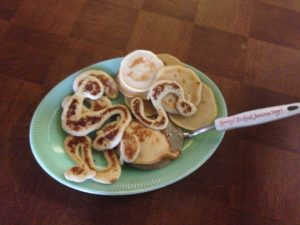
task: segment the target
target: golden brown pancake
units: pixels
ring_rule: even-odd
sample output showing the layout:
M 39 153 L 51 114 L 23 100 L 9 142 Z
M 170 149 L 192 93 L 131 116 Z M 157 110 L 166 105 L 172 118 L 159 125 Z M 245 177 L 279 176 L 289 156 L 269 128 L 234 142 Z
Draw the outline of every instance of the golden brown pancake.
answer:
M 197 106 L 197 110 L 195 114 L 189 117 L 185 117 L 178 115 L 174 115 L 170 114 L 169 117 L 172 121 L 172 122 L 181 127 L 190 130 L 195 130 L 208 125 L 212 123 L 216 117 L 218 113 L 217 107 L 214 94 L 210 87 L 209 87 L 205 84 L 203 84 L 202 93 L 202 98 L 200 104 Z
M 146 116 L 152 116 L 157 114 L 157 112 L 153 106 L 150 100 L 143 100 L 144 104 L 144 112 Z M 130 98 L 125 96 L 125 102 L 128 107 L 130 107 L 130 103 L 133 98 Z
M 92 179 L 97 182 L 106 184 L 110 184 L 118 180 L 121 174 L 121 167 L 115 150 L 106 150 L 102 152 L 107 162 L 107 166 L 103 168 L 99 168 L 95 165 L 94 160 L 92 153 L 92 143 L 91 139 L 87 136 L 82 137 L 70 136 L 65 137 L 64 147 L 65 151 L 68 155 L 77 165 L 67 170 L 64 175 L 66 179 L 71 181 L 78 182 L 82 182 L 88 179 Z
M 167 66 L 160 70 L 157 75 L 155 82 L 161 80 L 168 80 L 175 81 L 181 85 L 184 91 L 185 95 L 185 99 L 189 101 L 195 105 L 196 106 L 200 103 L 201 97 L 202 83 L 200 79 L 194 71 L 188 68 L 182 66 L 176 65 L 172 65 L 174 66 Z M 165 110 L 170 113 L 177 114 L 178 114 L 178 110 L 176 109 L 176 105 L 177 97 L 173 95 L 169 94 L 162 100 L 162 104 Z
M 172 151 L 171 150 L 169 142 L 165 134 L 159 131 L 148 128 L 144 126 L 140 123 L 136 121 L 132 121 L 126 129 L 126 132 L 129 136 L 132 135 L 136 136 L 139 143 L 140 144 L 131 146 L 136 146 L 140 148 L 139 150 L 135 150 L 131 149 L 131 151 L 135 152 L 139 152 L 138 157 L 131 163 L 141 165 L 148 165 L 156 164 L 162 160 L 167 159 L 173 159 L 177 158 L 180 154 L 180 150 Z M 123 136 L 123 140 L 127 139 Z

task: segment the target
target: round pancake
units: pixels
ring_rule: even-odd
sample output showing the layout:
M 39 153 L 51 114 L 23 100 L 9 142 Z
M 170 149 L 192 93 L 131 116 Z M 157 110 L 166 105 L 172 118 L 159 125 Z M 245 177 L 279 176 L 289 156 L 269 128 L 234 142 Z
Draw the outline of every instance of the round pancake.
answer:
M 156 55 L 158 56 L 158 58 L 163 62 L 165 66 L 174 65 L 179 65 L 184 66 L 186 65 L 177 58 L 169 54 L 161 53 Z
M 117 80 L 118 80 L 119 84 L 120 91 L 125 95 L 130 96 L 141 96 L 146 99 L 147 93 L 154 80 L 156 77 L 158 71 L 164 66 L 162 61 L 153 53 L 151 51 L 143 50 L 135 50 L 125 56 L 121 62 Z
M 137 158 L 130 164 L 140 168 L 149 169 L 153 169 L 162 167 L 161 163 L 166 166 L 166 160 L 169 162 L 177 158 L 181 153 L 179 149 L 171 150 L 171 146 L 165 133 L 145 127 L 140 122 L 132 121 L 126 129 L 127 134 L 132 136 L 136 136 L 139 143 L 138 145 L 140 148 Z M 122 138 L 126 140 L 126 136 Z
M 177 65 L 172 65 L 170 66 L 166 66 L 159 71 L 155 80 L 155 82 L 161 80 L 170 80 L 178 82 L 182 87 L 185 93 L 186 100 L 192 102 L 196 106 L 201 102 L 202 83 L 200 79 L 194 71 L 190 69 L 183 66 Z M 169 94 L 162 100 L 162 104 L 164 109 L 169 113 L 175 114 L 179 114 L 176 108 L 177 97 L 173 94 Z
M 147 116 L 152 116 L 157 114 L 157 112 L 153 106 L 150 100 L 143 100 L 144 106 L 144 114 Z M 126 105 L 130 108 L 130 101 L 134 98 L 130 98 L 125 96 L 125 101 Z
M 212 123 L 216 117 L 218 113 L 217 106 L 215 101 L 215 97 L 213 91 L 205 84 L 203 84 L 202 93 L 202 98 L 200 103 L 197 107 L 197 110 L 195 114 L 189 117 L 185 117 L 178 115 L 169 115 L 169 119 L 170 118 L 172 122 L 181 127 L 190 130 L 195 130 L 208 125 Z

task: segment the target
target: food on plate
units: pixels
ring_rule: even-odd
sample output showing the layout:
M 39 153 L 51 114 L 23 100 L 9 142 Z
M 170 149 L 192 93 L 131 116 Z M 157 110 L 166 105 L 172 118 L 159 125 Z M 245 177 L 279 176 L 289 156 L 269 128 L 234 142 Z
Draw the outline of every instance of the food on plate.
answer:
M 183 88 L 186 100 L 190 101 L 191 102 L 196 106 L 200 103 L 201 97 L 202 82 L 195 72 L 192 69 L 178 65 L 174 65 L 170 66 L 166 66 L 158 72 L 155 82 L 157 81 L 164 80 L 170 80 L 178 82 L 182 87 Z M 177 111 L 176 104 L 177 98 L 176 96 L 172 94 L 168 94 L 162 101 L 162 105 L 167 112 L 175 114 L 179 114 L 178 109 Z
M 66 179 L 71 181 L 78 182 L 82 182 L 88 179 L 93 179 L 94 181 L 106 184 L 110 184 L 118 180 L 121 174 L 121 167 L 117 156 L 115 150 L 107 150 L 102 152 L 107 162 L 107 166 L 104 168 L 97 168 L 94 162 L 92 153 L 91 140 L 88 136 L 79 137 L 73 136 L 67 136 L 64 143 L 64 147 L 65 151 L 69 156 L 77 165 L 67 170 L 64 175 Z
M 128 135 L 124 135 L 121 143 L 125 143 L 125 147 L 121 146 L 120 148 L 126 148 L 121 154 L 121 159 L 137 167 L 142 168 L 155 168 L 159 167 L 168 161 L 176 159 L 181 153 L 179 149 L 172 151 L 168 140 L 166 135 L 161 131 L 154 130 L 146 127 L 140 123 L 136 121 L 132 121 L 126 129 L 125 134 Z M 127 160 L 127 155 L 135 154 L 134 159 Z
M 112 106 L 107 108 L 100 112 L 103 113 L 97 118 L 100 118 L 99 126 L 101 127 L 104 123 L 104 122 L 108 121 L 111 117 L 116 115 L 118 117 L 117 121 L 114 121 L 109 123 L 102 128 L 100 129 L 96 132 L 96 136 L 93 142 L 93 148 L 97 150 L 104 150 L 116 147 L 120 142 L 122 138 L 124 132 L 126 128 L 132 119 L 130 112 L 127 107 L 126 107 L 122 105 L 114 105 Z
M 120 178 L 122 170 L 121 167 L 116 151 L 114 149 L 110 149 L 102 152 L 107 163 L 107 166 L 103 168 L 97 168 L 93 162 L 91 161 L 92 168 L 96 171 L 96 175 L 92 178 L 94 181 L 99 182 L 105 184 L 111 184 L 115 182 Z
M 92 77 L 90 76 L 97 78 L 104 87 L 104 91 L 107 96 L 112 99 L 115 99 L 118 95 L 118 89 L 116 81 L 108 74 L 106 72 L 98 70 L 88 70 L 84 72 L 83 72 L 78 76 L 75 79 L 73 83 L 73 89 L 75 93 L 83 80 L 87 77 Z
M 161 54 L 157 54 L 158 58 L 163 62 L 165 66 L 175 65 L 179 65 L 184 66 L 186 65 L 177 58 L 169 54 L 163 53 L 159 53 Z
M 92 99 L 93 100 L 101 98 L 103 93 L 103 89 L 101 89 L 101 82 L 96 78 L 92 76 L 88 76 L 80 83 L 74 94 L 67 99 L 63 104 L 64 105 L 62 114 L 61 119 L 62 128 L 69 134 L 76 136 L 84 136 L 88 134 L 93 131 L 100 129 L 103 125 L 109 119 L 114 116 L 119 116 L 118 123 L 113 126 L 107 127 L 102 132 L 98 132 L 96 137 L 93 143 L 93 147 L 98 150 L 102 150 L 109 149 L 113 148 L 118 145 L 121 140 L 124 130 L 131 120 L 131 116 L 130 112 L 126 106 L 122 105 L 114 105 L 110 106 L 98 111 L 87 111 L 87 112 L 83 110 L 83 103 L 86 98 Z
M 165 110 L 169 113 L 178 114 L 178 112 L 175 108 L 176 96 L 175 96 L 171 94 L 167 94 L 162 100 L 162 104 Z M 177 58 L 169 54 L 163 53 L 159 53 L 161 54 L 157 54 L 157 55 L 163 62 L 165 66 L 178 65 L 183 66 L 184 68 L 185 64 Z
M 143 99 L 144 108 L 144 112 L 145 116 L 152 116 L 157 115 L 157 112 L 153 106 L 153 105 L 150 100 L 147 100 Z M 131 102 L 133 98 L 125 97 L 125 102 L 128 107 L 130 107 L 130 102 Z
M 168 124 L 169 120 L 167 114 L 161 104 L 162 98 L 168 94 L 174 94 L 177 98 L 176 104 L 176 108 L 182 116 L 190 116 L 196 112 L 196 107 L 190 102 L 185 99 L 184 94 L 183 88 L 177 82 L 168 80 L 162 80 L 154 83 L 151 87 L 149 91 L 148 95 L 153 105 L 157 112 L 157 116 L 154 119 L 146 117 L 144 113 L 144 107 L 143 102 L 141 98 L 137 97 L 132 100 L 130 104 L 130 108 L 135 118 L 141 123 L 147 127 L 157 130 L 161 130 L 166 128 Z
M 61 104 L 63 109 L 61 116 L 61 127 L 69 134 L 65 140 L 64 147 L 66 152 L 76 165 L 65 172 L 65 179 L 76 182 L 82 182 L 89 179 L 106 184 L 110 184 L 118 180 L 121 174 L 121 166 L 124 162 L 138 168 L 147 169 L 155 169 L 166 165 L 173 160 L 179 157 L 181 152 L 178 145 L 174 145 L 166 128 L 169 122 L 169 117 L 178 126 L 190 130 L 194 130 L 207 125 L 211 123 L 217 115 L 217 108 L 213 92 L 207 85 L 203 84 L 195 72 L 175 57 L 168 54 L 156 54 L 145 50 L 137 50 L 125 56 L 121 63 L 116 82 L 110 75 L 103 71 L 97 70 L 87 70 L 78 75 L 73 82 L 73 94 L 65 97 Z M 107 167 L 99 169 L 93 159 L 92 148 L 99 154 L 103 154 L 107 162 Z M 125 101 L 127 105 L 115 104 L 109 99 L 116 99 L 119 89 L 125 96 Z M 92 140 L 89 136 L 93 131 L 95 136 Z M 136 120 L 131 120 L 133 115 Z
M 87 99 L 86 101 L 88 106 L 87 107 L 83 106 L 83 111 L 87 112 L 88 111 L 99 111 L 105 108 L 112 106 L 112 103 L 110 99 L 105 96 L 102 96 L 100 99 L 96 100 Z
M 209 87 L 205 84 L 203 84 L 201 101 L 197 108 L 197 110 L 195 114 L 189 117 L 182 117 L 184 116 L 170 114 L 169 116 L 172 122 L 181 127 L 190 130 L 195 130 L 208 125 L 212 123 L 217 116 L 218 112 L 214 94 L 210 87 Z
M 120 90 L 125 96 L 130 97 L 135 97 L 137 96 L 146 99 L 147 97 L 147 93 L 153 82 L 159 70 L 164 66 L 162 61 L 153 53 L 149 51 L 143 50 L 137 50 L 132 52 L 125 56 L 121 63 L 117 78 Z
M 64 147 L 65 151 L 68 155 L 76 164 L 76 166 L 71 168 L 65 172 L 64 176 L 68 180 L 76 182 L 82 182 L 95 176 L 96 175 L 96 171 L 95 171 L 89 167 L 89 161 L 87 162 L 83 159 L 86 158 L 92 158 L 92 156 L 91 149 L 89 148 L 91 141 L 88 137 L 81 137 L 67 136 L 64 143 Z M 79 151 L 80 147 L 82 151 L 80 153 Z M 84 153 L 86 156 L 82 157 Z
M 111 101 L 105 96 L 103 96 L 99 99 L 95 100 L 87 99 L 86 102 L 87 106 L 85 105 L 82 106 L 82 110 L 83 112 L 94 111 L 99 111 L 103 109 L 112 105 Z M 66 103 L 67 103 L 71 96 L 66 96 L 61 104 L 62 108 L 64 108 Z
M 135 161 L 139 154 L 141 149 L 140 143 L 138 137 L 136 133 L 134 133 L 130 132 L 130 124 L 126 129 L 124 133 L 123 137 L 120 143 L 119 148 L 120 162 L 123 164 L 124 161 L 129 163 Z

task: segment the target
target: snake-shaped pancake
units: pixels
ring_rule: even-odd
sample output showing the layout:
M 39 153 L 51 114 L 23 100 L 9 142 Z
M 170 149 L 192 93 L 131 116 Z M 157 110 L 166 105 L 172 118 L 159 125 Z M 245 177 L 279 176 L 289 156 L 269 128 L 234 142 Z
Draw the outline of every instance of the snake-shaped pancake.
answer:
M 94 111 L 99 111 L 103 109 L 112 105 L 112 102 L 106 96 L 102 96 L 101 98 L 96 100 L 86 99 L 86 102 L 88 106 L 84 105 L 82 107 L 83 112 Z M 61 105 L 63 109 L 71 96 L 66 96 L 62 102 Z
M 68 133 L 75 136 L 84 136 L 96 130 L 100 129 L 107 120 L 114 116 L 118 116 L 119 118 L 117 124 L 104 132 L 98 132 L 96 138 L 93 143 L 93 147 L 98 150 L 104 150 L 113 148 L 118 145 L 121 140 L 123 134 L 126 127 L 131 122 L 131 115 L 126 106 L 120 105 L 113 105 L 97 111 L 89 110 L 85 112 L 83 103 L 86 98 L 93 99 L 99 99 L 103 95 L 104 87 L 100 80 L 92 76 L 88 76 L 83 80 L 81 81 L 75 93 L 66 100 L 63 104 L 63 112 L 61 118 L 62 128 Z
M 140 122 L 145 126 L 152 129 L 161 130 L 166 128 L 168 124 L 169 120 L 166 112 L 162 106 L 161 102 L 163 97 L 170 93 L 175 95 L 179 98 L 176 103 L 176 107 L 179 113 L 183 116 L 187 117 L 195 113 L 196 109 L 195 105 L 185 99 L 183 90 L 181 86 L 175 81 L 162 80 L 154 83 L 151 87 L 149 91 L 148 96 L 157 112 L 156 118 L 152 119 L 145 116 L 144 111 L 144 106 L 142 98 L 138 97 L 134 98 L 130 103 L 130 107 L 132 112 L 136 119 Z
M 87 136 L 81 137 L 71 136 L 67 136 L 64 143 L 64 147 L 65 151 L 68 155 L 77 165 L 69 169 L 65 173 L 65 178 L 71 181 L 78 182 L 82 182 L 88 179 L 92 179 L 98 182 L 106 184 L 110 184 L 118 180 L 121 174 L 121 167 L 115 150 L 107 150 L 102 152 L 107 162 L 107 166 L 104 168 L 97 168 L 94 162 L 91 145 L 91 139 Z
M 81 83 L 86 77 L 91 76 L 96 78 L 103 84 L 104 88 L 104 92 L 109 98 L 114 99 L 118 96 L 118 89 L 116 81 L 109 75 L 103 71 L 97 70 L 89 70 L 82 73 L 78 76 L 75 79 L 73 83 L 73 89 L 75 93 Z

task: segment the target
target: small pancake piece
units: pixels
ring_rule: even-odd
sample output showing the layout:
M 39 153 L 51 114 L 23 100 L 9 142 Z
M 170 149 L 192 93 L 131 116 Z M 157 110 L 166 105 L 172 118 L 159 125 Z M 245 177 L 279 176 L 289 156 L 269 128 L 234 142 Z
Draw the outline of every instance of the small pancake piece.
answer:
M 160 70 L 157 75 L 155 82 L 162 80 L 169 80 L 178 82 L 182 87 L 184 91 L 185 95 L 185 99 L 193 103 L 196 107 L 200 103 L 201 97 L 202 83 L 200 79 L 194 71 L 188 68 L 178 65 L 173 65 L 171 66 L 167 66 Z M 177 97 L 174 95 L 168 94 L 170 95 L 165 96 L 162 101 L 162 105 L 166 112 L 174 114 L 179 114 L 176 108 Z
M 125 131 L 121 143 L 120 141 L 119 149 L 120 161 L 122 165 L 124 161 L 127 162 L 131 162 L 135 161 L 140 151 L 140 145 L 138 137 L 134 134 Z
M 190 130 L 195 130 L 208 125 L 212 123 L 216 117 L 218 113 L 217 107 L 214 94 L 210 87 L 205 84 L 203 84 L 202 93 L 202 98 L 200 103 L 197 107 L 197 110 L 195 114 L 189 117 L 185 117 L 178 115 L 174 115 L 170 114 L 169 117 L 170 118 L 172 122 L 181 127 Z
M 166 136 L 163 132 L 151 129 L 144 126 L 140 123 L 136 121 L 132 121 L 126 129 L 126 133 L 129 135 L 136 136 L 139 143 L 136 145 L 132 145 L 141 149 L 137 150 L 139 152 L 137 156 L 133 162 L 130 162 L 133 164 L 147 167 L 147 166 L 151 167 L 153 165 L 157 165 L 161 162 L 167 160 L 165 159 L 171 160 L 176 159 L 180 154 L 180 150 L 172 151 L 168 140 Z M 124 140 L 126 139 L 126 135 L 123 139 Z

